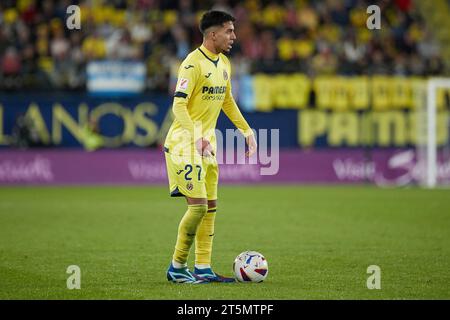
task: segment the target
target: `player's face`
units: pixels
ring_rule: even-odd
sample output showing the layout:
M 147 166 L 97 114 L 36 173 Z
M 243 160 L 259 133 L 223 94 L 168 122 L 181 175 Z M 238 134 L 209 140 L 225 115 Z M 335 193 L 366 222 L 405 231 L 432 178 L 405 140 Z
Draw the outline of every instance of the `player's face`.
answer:
M 229 22 L 224 23 L 222 27 L 218 29 L 215 33 L 215 47 L 221 52 L 228 52 L 231 50 L 233 43 L 236 38 L 236 36 L 234 32 L 234 27 L 233 22 L 229 21 Z

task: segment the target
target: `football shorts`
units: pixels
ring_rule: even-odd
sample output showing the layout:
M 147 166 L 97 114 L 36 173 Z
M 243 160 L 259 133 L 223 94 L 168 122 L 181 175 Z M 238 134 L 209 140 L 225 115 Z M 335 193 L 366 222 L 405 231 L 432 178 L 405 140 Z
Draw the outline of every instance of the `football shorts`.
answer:
M 169 183 L 169 190 L 172 197 L 186 196 L 192 198 L 206 198 L 209 200 L 217 200 L 217 193 L 219 170 L 216 157 L 202 157 L 198 154 L 193 157 L 180 156 L 171 154 L 169 149 L 165 148 L 165 155 L 166 165 Z

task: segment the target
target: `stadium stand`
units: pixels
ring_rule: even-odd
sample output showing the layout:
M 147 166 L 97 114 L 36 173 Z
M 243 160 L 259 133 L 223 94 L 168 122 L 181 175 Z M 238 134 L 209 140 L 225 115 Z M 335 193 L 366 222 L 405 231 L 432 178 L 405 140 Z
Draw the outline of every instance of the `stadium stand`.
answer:
M 448 35 L 450 28 L 435 28 L 440 18 L 430 16 L 429 12 L 445 12 L 448 8 L 448 1 L 438 1 L 442 10 L 426 10 L 427 2 L 406 0 L 381 1 L 382 30 L 368 30 L 366 26 L 366 9 L 370 2 L 365 0 L 289 1 L 192 1 L 188 0 L 172 1 L 143 0 L 135 1 L 115 0 L 111 1 L 25 0 L 4 0 L 0 4 L 0 90 L 42 89 L 86 90 L 86 65 L 89 61 L 107 59 L 144 61 L 147 69 L 146 91 L 168 92 L 170 88 L 170 77 L 174 74 L 180 61 L 188 52 L 201 43 L 201 35 L 197 28 L 199 18 L 204 11 L 211 8 L 229 11 L 237 17 L 236 30 L 239 41 L 232 54 L 236 72 L 240 75 L 263 73 L 302 73 L 310 77 L 321 75 L 367 75 L 424 76 L 442 74 L 449 46 Z M 76 4 L 81 7 L 81 30 L 68 30 L 65 24 L 67 5 Z

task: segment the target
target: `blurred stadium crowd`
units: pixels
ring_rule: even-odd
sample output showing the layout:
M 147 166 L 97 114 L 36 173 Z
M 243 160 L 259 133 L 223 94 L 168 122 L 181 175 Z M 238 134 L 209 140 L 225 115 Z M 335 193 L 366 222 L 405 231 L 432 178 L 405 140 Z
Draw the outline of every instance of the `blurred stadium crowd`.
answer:
M 284 73 L 301 72 L 310 76 L 334 74 L 343 75 L 434 75 L 442 73 L 443 61 L 439 45 L 434 39 L 433 34 L 410 0 L 379 1 L 382 15 L 381 30 L 368 30 L 366 26 L 367 8 L 374 1 L 358 0 L 328 0 L 324 1 L 302 0 L 269 1 L 263 0 L 230 1 L 158 0 L 92 0 L 80 1 L 58 0 L 1 0 L 0 5 L 0 90 L 27 89 L 51 90 L 55 89 L 84 90 L 86 82 L 86 65 L 89 61 L 107 59 L 136 60 L 144 61 L 147 67 L 146 90 L 168 92 L 170 75 L 176 73 L 180 61 L 203 40 L 197 26 L 199 19 L 204 10 L 219 9 L 232 13 L 237 19 L 235 24 L 238 40 L 232 51 L 235 76 L 258 73 Z M 66 7 L 76 3 L 81 9 L 81 30 L 68 30 L 66 26 Z

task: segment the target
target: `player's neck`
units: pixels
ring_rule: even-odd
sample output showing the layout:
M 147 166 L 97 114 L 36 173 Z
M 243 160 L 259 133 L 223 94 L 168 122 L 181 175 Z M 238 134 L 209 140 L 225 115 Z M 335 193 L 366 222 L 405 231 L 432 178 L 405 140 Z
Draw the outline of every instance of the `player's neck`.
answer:
M 206 52 L 210 54 L 210 55 L 214 55 L 216 56 L 220 53 L 218 52 L 217 52 L 216 48 L 212 45 L 213 44 L 207 41 L 204 41 L 202 44 L 202 46 L 208 50 L 210 52 Z

